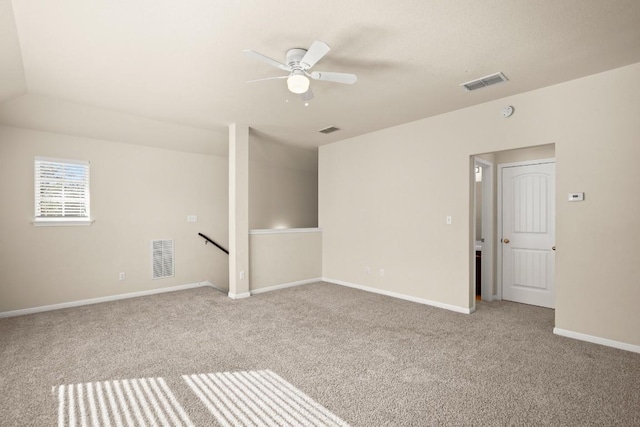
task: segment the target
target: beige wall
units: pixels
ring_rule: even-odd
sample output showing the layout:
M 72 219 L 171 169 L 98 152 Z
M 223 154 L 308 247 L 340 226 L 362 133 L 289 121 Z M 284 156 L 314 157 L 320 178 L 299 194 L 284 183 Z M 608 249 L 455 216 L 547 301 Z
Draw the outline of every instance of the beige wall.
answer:
M 476 209 L 475 213 L 476 229 L 475 240 L 482 240 L 482 210 L 483 206 L 482 193 L 482 183 L 480 182 L 475 183 Z M 491 163 L 494 167 L 490 168 L 490 173 L 493 173 L 494 195 L 495 193 L 495 185 L 496 181 L 495 172 L 497 168 L 495 166 L 495 153 L 485 153 L 476 155 L 475 157 L 485 160 Z M 486 168 L 483 172 L 483 181 L 487 179 L 486 174 Z M 493 197 L 494 203 L 495 204 L 496 197 Z M 473 197 L 473 193 L 469 196 Z M 495 230 L 495 222 L 493 226 Z
M 13 9 L 11 0 L 0 0 L 0 58 L 3 58 L 0 62 L 0 101 L 4 101 L 25 93 L 26 89 L 26 84 L 19 41 L 16 28 Z
M 466 308 L 470 306 L 471 225 L 474 218 L 470 208 L 470 155 L 555 143 L 557 183 L 556 328 L 640 346 L 640 285 L 640 248 L 640 193 L 635 188 L 640 181 L 640 169 L 637 164 L 640 153 L 640 79 L 640 63 L 627 67 L 388 129 L 321 147 L 319 155 L 319 224 L 323 229 L 323 276 Z M 586 192 L 585 203 L 566 202 L 567 192 Z M 516 113 L 508 119 L 500 117 L 500 108 L 507 104 L 514 105 Z M 384 267 L 385 276 L 363 272 L 367 264 L 375 272 Z M 445 225 L 446 215 L 453 216 L 453 225 Z
M 189 284 L 208 280 L 221 287 L 228 285 L 228 260 L 226 255 L 211 245 L 206 245 L 196 233 L 203 232 L 226 247 L 228 240 L 228 215 L 227 211 L 228 165 L 226 158 L 209 155 L 190 153 L 6 127 L 0 127 L 0 195 L 2 202 L 0 213 L 0 312 Z M 90 227 L 34 227 L 31 223 L 33 216 L 33 162 L 36 155 L 91 161 L 91 212 L 95 222 Z M 158 238 L 175 239 L 175 278 L 151 280 L 150 240 Z M 188 223 L 185 218 L 191 214 L 198 216 L 198 223 Z M 118 272 L 126 272 L 126 281 L 118 281 Z
M 173 150 L 213 155 L 223 157 L 228 156 L 228 131 L 223 132 L 185 126 L 167 122 L 145 118 L 122 112 L 99 108 L 34 94 L 26 94 L 0 104 L 0 124 L 7 126 L 75 136 L 84 138 L 113 141 Z
M 317 150 L 302 149 L 252 137 L 250 141 L 249 204 L 249 228 L 254 229 L 287 228 L 302 228 L 317 227 L 318 219 L 318 183 Z
M 482 238 L 482 182 L 477 182 L 473 185 L 475 185 L 476 208 L 475 209 L 475 240 L 479 242 Z
M 253 292 L 280 285 L 285 285 L 297 282 L 322 278 L 322 233 L 319 229 L 307 230 L 296 229 L 278 232 L 277 230 L 254 230 L 250 236 L 250 254 L 251 276 L 250 290 Z M 269 231 L 266 233 L 258 233 L 261 231 Z
M 555 144 L 546 144 L 540 146 L 509 150 L 506 150 L 495 153 L 494 161 L 496 166 L 500 164 L 520 162 L 524 161 L 554 158 L 555 156 Z

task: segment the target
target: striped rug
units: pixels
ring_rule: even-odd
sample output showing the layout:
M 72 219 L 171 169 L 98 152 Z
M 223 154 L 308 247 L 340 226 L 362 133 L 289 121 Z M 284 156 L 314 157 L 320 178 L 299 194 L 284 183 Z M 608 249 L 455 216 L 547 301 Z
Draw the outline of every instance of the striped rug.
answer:
M 204 406 L 213 419 L 205 425 L 236 426 L 348 426 L 348 424 L 270 370 L 185 375 L 181 378 L 192 392 L 190 401 L 183 408 L 163 378 L 132 379 L 62 385 L 52 388 L 58 399 L 58 427 L 112 426 L 119 427 L 142 426 L 195 427 L 184 408 L 199 404 Z

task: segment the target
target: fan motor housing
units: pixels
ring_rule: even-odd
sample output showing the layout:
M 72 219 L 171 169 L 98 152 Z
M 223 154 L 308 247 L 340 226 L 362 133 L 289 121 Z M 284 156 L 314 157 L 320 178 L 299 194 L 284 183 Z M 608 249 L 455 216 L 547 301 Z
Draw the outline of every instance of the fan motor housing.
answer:
M 300 66 L 300 62 L 304 56 L 307 52 L 307 49 L 298 48 L 294 48 L 288 50 L 286 54 L 286 65 L 293 69 L 304 69 Z

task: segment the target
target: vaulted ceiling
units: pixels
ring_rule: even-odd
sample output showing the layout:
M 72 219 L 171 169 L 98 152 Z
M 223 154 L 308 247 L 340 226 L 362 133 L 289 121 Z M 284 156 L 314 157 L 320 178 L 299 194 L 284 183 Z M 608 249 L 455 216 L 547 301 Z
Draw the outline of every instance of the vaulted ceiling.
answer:
M 226 144 L 229 123 L 248 124 L 257 137 L 310 148 L 372 131 L 604 71 L 640 61 L 640 0 L 480 0 L 407 0 L 403 1 L 333 0 L 310 2 L 295 0 L 137 0 L 133 1 L 85 0 L 0 0 L 0 123 L 135 142 L 142 139 L 183 138 L 183 143 Z M 353 86 L 312 80 L 315 97 L 308 106 L 287 90 L 285 79 L 249 83 L 245 81 L 284 74 L 280 70 L 244 57 L 242 49 L 251 49 L 282 62 L 289 47 L 307 48 L 315 39 L 328 43 L 332 49 L 313 70 L 357 73 L 358 81 Z M 466 93 L 459 84 L 500 71 L 509 78 L 509 82 Z M 342 130 L 326 136 L 317 131 L 330 125 Z

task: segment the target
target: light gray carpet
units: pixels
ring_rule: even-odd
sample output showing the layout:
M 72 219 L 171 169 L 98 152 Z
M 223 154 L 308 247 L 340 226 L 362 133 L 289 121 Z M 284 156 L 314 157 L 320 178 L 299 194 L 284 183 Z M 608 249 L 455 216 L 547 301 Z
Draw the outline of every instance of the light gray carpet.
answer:
M 184 402 L 191 402 L 191 407 L 198 406 L 191 401 L 197 398 L 201 401 L 200 412 L 205 409 L 210 413 L 209 419 L 201 414 L 202 421 L 200 425 L 220 424 L 224 427 L 245 426 L 276 427 L 306 425 L 333 427 L 349 427 L 346 423 L 314 400 L 270 370 L 182 375 L 183 383 L 178 379 L 153 378 L 125 379 L 61 385 L 53 389 L 58 398 L 58 426 L 133 426 L 196 427 L 190 416 L 183 407 Z M 182 399 L 176 399 L 175 390 L 186 386 L 191 390 L 191 394 L 182 392 Z
M 248 299 L 233 301 L 209 287 L 0 320 L 0 426 L 50 426 L 58 424 L 58 398 L 55 393 L 61 385 L 145 378 L 164 378 L 194 425 L 216 425 L 203 403 L 184 384 L 183 375 L 262 370 L 271 371 L 352 426 L 502 425 L 640 425 L 640 355 L 552 335 L 553 310 L 505 302 L 480 303 L 475 314 L 465 315 L 325 283 L 318 283 L 254 296 Z

